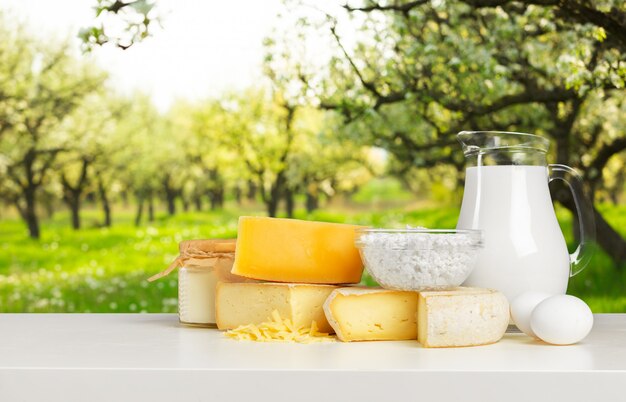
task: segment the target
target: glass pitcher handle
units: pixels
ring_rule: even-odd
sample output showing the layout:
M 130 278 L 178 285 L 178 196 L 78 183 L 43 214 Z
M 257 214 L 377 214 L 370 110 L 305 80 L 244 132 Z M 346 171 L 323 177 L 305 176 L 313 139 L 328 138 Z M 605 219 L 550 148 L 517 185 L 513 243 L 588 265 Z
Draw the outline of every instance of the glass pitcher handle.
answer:
M 588 197 L 584 194 L 582 178 L 574 169 L 568 166 L 559 164 L 548 164 L 549 177 L 549 181 L 557 180 L 561 180 L 567 184 L 571 191 L 577 212 L 579 228 L 579 234 L 580 242 L 575 251 L 570 256 L 570 276 L 574 276 L 584 269 L 590 261 L 593 254 L 593 250 L 595 241 L 595 225 L 594 212 L 592 204 Z

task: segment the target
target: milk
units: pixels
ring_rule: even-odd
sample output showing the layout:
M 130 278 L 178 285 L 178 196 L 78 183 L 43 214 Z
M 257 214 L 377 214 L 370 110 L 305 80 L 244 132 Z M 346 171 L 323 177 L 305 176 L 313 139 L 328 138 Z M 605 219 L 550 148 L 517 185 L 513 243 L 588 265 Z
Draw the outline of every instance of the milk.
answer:
M 518 294 L 528 290 L 542 291 L 554 294 L 565 294 L 569 277 L 570 260 L 566 244 L 556 218 L 548 188 L 548 172 L 546 166 L 532 166 L 504 165 L 494 166 L 468 167 L 466 171 L 466 181 L 461 211 L 457 226 L 460 229 L 479 229 L 483 230 L 484 248 L 480 254 L 475 268 L 463 285 L 497 289 L 504 293 L 510 302 Z
M 182 323 L 202 325 L 214 325 L 216 321 L 215 314 L 215 296 L 218 277 L 214 269 L 187 269 L 183 267 L 179 272 L 179 288 L 178 292 L 179 304 L 179 318 Z

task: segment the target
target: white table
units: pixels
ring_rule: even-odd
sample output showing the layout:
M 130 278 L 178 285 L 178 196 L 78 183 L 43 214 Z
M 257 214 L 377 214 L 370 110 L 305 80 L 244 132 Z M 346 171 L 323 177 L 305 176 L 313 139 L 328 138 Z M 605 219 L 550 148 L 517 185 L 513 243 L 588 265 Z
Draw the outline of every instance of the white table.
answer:
M 180 327 L 176 315 L 102 314 L 0 314 L 0 402 L 27 401 L 227 401 L 231 400 L 278 401 L 448 401 L 626 401 L 626 314 L 596 315 L 593 332 L 581 344 L 570 346 L 548 346 L 520 334 L 508 334 L 497 344 L 471 348 L 424 349 L 416 341 L 304 344 L 239 342 L 225 338 L 218 330 Z

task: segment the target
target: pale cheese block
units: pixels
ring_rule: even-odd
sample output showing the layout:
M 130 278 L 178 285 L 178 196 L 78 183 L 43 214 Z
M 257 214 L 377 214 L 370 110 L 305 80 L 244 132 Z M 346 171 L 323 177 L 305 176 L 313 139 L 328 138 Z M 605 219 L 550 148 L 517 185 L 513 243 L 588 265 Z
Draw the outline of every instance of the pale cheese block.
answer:
M 276 283 L 234 283 L 218 282 L 216 293 L 216 324 L 219 329 L 233 329 L 242 325 L 255 324 L 271 321 L 273 311 L 277 311 L 281 318 L 290 320 L 297 327 L 310 328 L 314 320 L 320 332 L 333 332 L 323 312 L 323 304 L 336 286 L 327 285 Z
M 328 320 L 339 340 L 346 342 L 355 341 L 402 340 L 417 339 L 417 325 L 416 321 L 417 305 L 417 292 L 389 290 L 376 288 L 360 288 L 348 287 L 334 290 L 324 304 L 324 311 Z
M 358 283 L 361 278 L 363 267 L 359 252 L 355 245 L 356 230 L 361 226 L 323 222 L 315 222 L 291 219 L 243 216 L 239 218 L 235 258 L 232 273 L 241 276 L 265 281 L 328 284 L 343 284 Z
M 418 304 L 418 341 L 425 347 L 454 347 L 483 345 L 497 342 L 501 339 L 507 328 L 509 321 L 509 305 L 505 295 L 495 290 L 475 288 L 458 288 L 450 291 L 424 291 L 419 293 Z

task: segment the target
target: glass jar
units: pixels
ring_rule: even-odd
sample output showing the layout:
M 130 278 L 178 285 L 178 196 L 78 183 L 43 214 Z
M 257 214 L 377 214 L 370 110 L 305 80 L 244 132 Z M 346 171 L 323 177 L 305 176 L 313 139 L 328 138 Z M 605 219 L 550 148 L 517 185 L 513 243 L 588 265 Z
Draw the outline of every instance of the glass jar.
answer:
M 179 270 L 178 275 L 178 303 L 179 321 L 183 324 L 195 326 L 200 326 L 215 327 L 215 291 L 217 282 L 217 278 L 213 270 L 203 268 L 182 266 Z
M 215 327 L 215 294 L 217 282 L 246 282 L 246 279 L 230 273 L 234 260 L 236 239 L 212 239 L 210 240 L 192 240 L 184 241 L 179 244 L 180 255 L 166 270 L 149 278 L 149 282 L 167 275 L 177 268 L 179 277 L 178 290 L 179 319 L 182 324 L 193 326 L 210 327 Z

